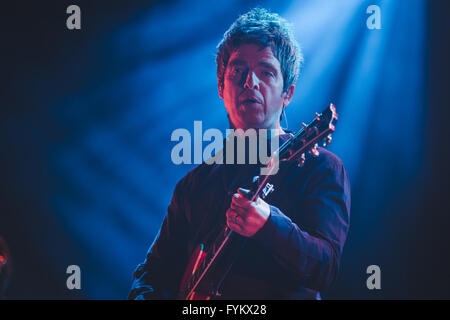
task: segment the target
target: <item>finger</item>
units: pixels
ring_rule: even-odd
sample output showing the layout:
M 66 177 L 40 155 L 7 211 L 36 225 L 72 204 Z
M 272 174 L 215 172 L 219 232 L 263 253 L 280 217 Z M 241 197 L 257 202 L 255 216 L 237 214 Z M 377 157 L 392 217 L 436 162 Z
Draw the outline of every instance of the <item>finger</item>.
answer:
M 231 202 L 230 207 L 231 209 L 235 211 L 240 215 L 245 217 L 252 213 L 255 209 L 255 204 L 257 203 L 249 202 L 248 202 L 244 204 L 240 204 L 235 202 Z
M 232 198 L 232 200 L 231 202 L 240 207 L 244 208 L 248 206 L 250 202 L 251 201 L 245 198 L 241 195 L 239 193 L 235 193 Z
M 240 216 L 240 214 L 234 210 L 230 208 L 231 209 L 228 209 L 226 214 L 227 222 L 228 220 L 236 224 L 239 224 L 245 220 Z
M 234 210 L 231 208 L 227 210 L 226 214 L 227 222 L 228 220 L 236 224 L 240 224 L 245 221 L 244 220 L 240 213 L 235 210 Z
M 250 192 L 250 190 L 242 188 L 238 188 L 238 190 L 237 190 L 240 195 L 245 198 L 249 200 L 249 197 L 251 197 Z
M 232 210 L 239 211 L 245 211 L 249 209 L 250 207 L 250 205 L 243 205 L 235 202 L 231 202 L 230 207 Z
M 227 220 L 233 220 L 237 214 L 232 208 L 229 208 L 226 213 L 226 216 Z
M 231 218 L 227 218 L 227 223 L 228 227 L 234 231 L 241 232 L 242 232 L 244 226 L 240 225 L 241 220 L 238 219 L 241 217 L 237 216 L 235 222 L 235 219 L 230 217 Z
M 248 209 L 244 209 L 237 207 L 238 208 L 232 207 L 231 206 L 231 210 L 235 213 L 241 218 L 243 222 L 246 222 L 249 216 L 251 216 L 252 213 L 253 212 Z

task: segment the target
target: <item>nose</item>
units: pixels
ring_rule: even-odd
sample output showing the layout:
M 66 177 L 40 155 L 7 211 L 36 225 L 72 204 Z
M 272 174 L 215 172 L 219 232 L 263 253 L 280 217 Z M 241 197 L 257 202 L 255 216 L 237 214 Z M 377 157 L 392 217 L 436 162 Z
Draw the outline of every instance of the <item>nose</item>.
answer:
M 244 86 L 244 88 L 253 89 L 259 89 L 259 83 L 260 81 L 254 72 L 250 71 L 249 71 L 247 75 L 246 80 Z

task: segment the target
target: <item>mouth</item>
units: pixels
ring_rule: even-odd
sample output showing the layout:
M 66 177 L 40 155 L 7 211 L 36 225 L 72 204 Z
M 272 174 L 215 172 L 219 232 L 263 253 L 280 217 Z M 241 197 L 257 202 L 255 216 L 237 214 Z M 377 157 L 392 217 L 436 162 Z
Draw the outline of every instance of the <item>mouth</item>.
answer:
M 241 104 L 261 104 L 261 101 L 259 99 L 253 98 L 248 98 L 243 100 L 242 99 Z

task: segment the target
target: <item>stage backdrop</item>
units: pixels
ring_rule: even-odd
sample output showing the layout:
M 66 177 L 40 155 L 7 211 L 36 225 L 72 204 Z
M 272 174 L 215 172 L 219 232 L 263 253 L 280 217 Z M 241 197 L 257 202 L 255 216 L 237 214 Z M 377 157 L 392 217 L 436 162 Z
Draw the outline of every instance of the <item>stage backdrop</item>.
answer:
M 50 298 L 123 299 L 127 296 L 135 266 L 143 260 L 163 220 L 175 185 L 194 165 L 174 165 L 171 160 L 171 133 L 179 127 L 193 131 L 194 120 L 202 120 L 203 129 L 218 128 L 224 132 L 228 125 L 225 109 L 217 91 L 215 50 L 225 31 L 237 16 L 258 5 L 277 12 L 293 23 L 296 37 L 304 53 L 304 62 L 292 102 L 287 109 L 289 129 L 296 130 L 332 101 L 337 107 L 339 120 L 330 149 L 342 159 L 348 171 L 352 188 L 351 228 L 342 259 L 340 274 L 333 289 L 324 293 L 324 298 L 381 298 L 448 297 L 448 277 L 441 278 L 445 263 L 431 273 L 424 258 L 433 263 L 431 252 L 443 250 L 441 229 L 427 219 L 429 212 L 436 217 L 445 214 L 429 209 L 426 195 L 433 191 L 429 175 L 433 163 L 427 156 L 431 139 L 426 138 L 431 109 L 427 97 L 429 26 L 429 8 L 424 0 L 397 1 L 359 0 L 333 1 L 229 1 L 187 1 L 124 1 L 120 5 L 97 1 L 19 2 L 8 6 L 1 30 L 5 84 L 2 88 L 1 147 L 1 209 L 0 234 L 9 245 L 14 269 L 7 298 Z M 81 269 L 81 290 L 67 290 L 66 267 L 77 264 Z M 382 290 L 367 290 L 368 265 L 379 265 L 382 273 Z M 81 9 L 81 30 L 68 30 L 66 7 L 76 3 Z M 373 11 L 366 11 L 371 4 L 379 7 L 381 29 L 370 29 Z

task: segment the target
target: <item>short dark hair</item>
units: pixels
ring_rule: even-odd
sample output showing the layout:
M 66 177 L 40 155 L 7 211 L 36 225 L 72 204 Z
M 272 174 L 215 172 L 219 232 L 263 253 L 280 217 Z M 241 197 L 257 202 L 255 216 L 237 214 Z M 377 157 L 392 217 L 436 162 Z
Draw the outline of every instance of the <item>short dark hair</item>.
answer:
M 217 52 L 216 59 L 219 90 L 222 91 L 224 84 L 224 76 L 229 59 L 233 51 L 237 49 L 240 45 L 247 43 L 254 43 L 266 47 L 270 46 L 275 57 L 279 60 L 283 77 L 283 93 L 293 84 L 297 81 L 300 65 L 303 61 L 303 57 L 299 46 L 293 35 L 291 24 L 277 14 L 262 8 L 255 8 L 239 17 L 225 33 L 223 38 L 217 47 Z

